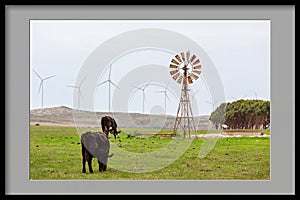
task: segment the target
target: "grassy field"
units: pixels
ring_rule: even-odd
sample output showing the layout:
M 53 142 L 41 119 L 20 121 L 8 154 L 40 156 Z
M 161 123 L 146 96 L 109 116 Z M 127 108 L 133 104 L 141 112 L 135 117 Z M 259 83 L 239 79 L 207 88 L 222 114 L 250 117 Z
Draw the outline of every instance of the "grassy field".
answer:
M 98 164 L 94 158 L 93 162 L 94 174 L 82 173 L 81 154 L 81 146 L 79 136 L 75 127 L 37 126 L 30 126 L 30 179 L 35 180 L 270 180 L 270 138 L 264 137 L 249 137 L 223 138 L 217 139 L 214 148 L 203 158 L 199 159 L 199 151 L 205 139 L 194 139 L 186 151 L 176 161 L 161 169 L 155 171 L 142 173 L 134 173 L 118 170 L 110 167 L 110 159 L 108 162 L 108 167 L 106 172 L 98 172 Z M 160 149 L 171 142 L 173 138 L 166 138 L 146 137 L 148 138 L 135 137 L 139 130 L 123 130 L 116 140 L 110 135 L 110 142 L 123 149 L 128 151 L 142 154 Z M 199 135 L 207 131 L 199 131 Z M 162 133 L 169 133 L 169 131 L 162 131 Z M 128 134 L 132 136 L 128 138 Z

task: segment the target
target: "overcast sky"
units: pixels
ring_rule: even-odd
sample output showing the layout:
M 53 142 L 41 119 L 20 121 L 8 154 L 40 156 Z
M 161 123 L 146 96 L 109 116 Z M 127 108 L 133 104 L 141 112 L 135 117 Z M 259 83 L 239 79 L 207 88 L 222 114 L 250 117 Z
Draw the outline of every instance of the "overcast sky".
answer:
M 95 49 L 108 40 L 125 32 L 145 28 L 157 28 L 175 31 L 186 36 L 198 44 L 209 56 L 218 72 L 223 85 L 226 103 L 240 98 L 249 99 L 259 99 L 270 100 L 270 20 L 174 20 L 170 21 L 166 20 L 120 20 L 30 20 L 30 109 L 41 108 L 41 96 L 39 92 L 40 78 L 32 71 L 34 70 L 43 78 L 54 75 L 56 76 L 44 81 L 44 100 L 43 107 L 67 106 L 73 108 L 77 107 L 74 102 L 74 89 L 66 85 L 74 86 L 79 73 L 84 63 Z M 175 55 L 170 52 L 152 49 L 129 53 L 115 61 L 112 66 L 111 79 L 120 89 L 111 86 L 111 96 L 117 90 L 122 90 L 121 80 L 131 72 L 148 64 L 162 65 L 168 68 L 171 58 Z M 210 114 L 213 110 L 211 94 L 203 78 L 190 85 L 191 93 L 197 102 L 198 114 Z M 164 94 L 156 92 L 164 89 L 164 85 L 153 82 L 145 91 L 146 101 L 144 107 L 144 113 L 164 113 Z M 95 92 L 94 111 L 108 111 L 108 83 L 99 86 Z M 132 87 L 130 98 L 124 100 L 128 105 L 128 112 L 142 112 L 142 92 Z M 170 91 L 167 103 L 167 114 L 176 115 L 179 100 L 177 96 Z M 108 76 L 108 69 L 99 78 L 98 83 L 106 80 Z M 170 73 L 156 75 L 165 77 L 169 81 L 176 82 L 170 78 Z M 150 81 L 145 73 L 145 84 Z M 118 112 L 112 106 L 111 111 Z M 135 85 L 139 87 L 144 85 Z

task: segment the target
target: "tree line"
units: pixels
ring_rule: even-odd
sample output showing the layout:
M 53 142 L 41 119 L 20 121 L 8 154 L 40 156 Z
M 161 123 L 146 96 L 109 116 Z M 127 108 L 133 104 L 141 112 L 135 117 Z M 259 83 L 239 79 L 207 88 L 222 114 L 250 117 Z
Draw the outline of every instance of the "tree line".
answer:
M 236 101 L 227 103 L 223 103 L 212 112 L 209 119 L 214 125 L 216 129 L 222 128 L 223 123 L 227 125 L 229 129 L 265 129 L 269 127 L 270 123 L 270 101 L 258 100 L 246 100 L 242 99 Z

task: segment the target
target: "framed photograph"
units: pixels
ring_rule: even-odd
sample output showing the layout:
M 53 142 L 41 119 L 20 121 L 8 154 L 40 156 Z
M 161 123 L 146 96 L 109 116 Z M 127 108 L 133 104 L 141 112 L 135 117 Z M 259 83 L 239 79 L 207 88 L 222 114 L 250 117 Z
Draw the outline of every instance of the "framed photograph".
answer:
M 6 112 L 5 146 L 6 150 L 6 194 L 13 194 L 295 194 L 295 132 L 294 128 L 295 16 L 295 6 L 289 6 L 122 6 L 23 6 L 10 6 L 6 7 Z

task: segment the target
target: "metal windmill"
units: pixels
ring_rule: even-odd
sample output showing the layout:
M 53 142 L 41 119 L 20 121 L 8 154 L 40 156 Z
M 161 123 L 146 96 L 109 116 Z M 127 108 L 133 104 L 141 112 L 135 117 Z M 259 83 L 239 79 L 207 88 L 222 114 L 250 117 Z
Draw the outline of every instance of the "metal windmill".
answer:
M 84 78 L 83 78 L 78 86 L 74 85 L 76 86 L 73 86 L 67 85 L 67 87 L 71 87 L 72 88 L 77 89 L 78 93 L 77 98 L 78 98 L 78 102 L 76 103 L 78 103 L 78 107 L 76 108 L 80 109 L 80 98 L 84 98 L 83 97 L 81 90 L 81 87 L 86 77 Z
M 188 132 L 190 138 L 190 132 L 196 132 L 195 124 L 190 100 L 189 95 L 189 84 L 191 84 L 198 79 L 201 73 L 201 69 L 200 60 L 194 55 L 191 56 L 190 51 L 184 52 L 176 55 L 171 61 L 170 68 L 170 74 L 177 83 L 182 84 L 182 87 L 180 101 L 178 107 L 177 114 L 173 131 L 175 135 L 179 129 L 183 129 L 184 138 Z
M 149 85 L 151 83 L 151 79 L 145 86 L 141 87 L 132 86 L 139 90 L 141 90 L 143 95 L 142 102 L 142 112 L 144 115 L 144 104 L 146 100 L 145 95 L 145 90 Z
M 112 68 L 111 64 L 109 68 L 109 73 L 108 78 L 107 80 L 98 84 L 97 83 L 97 87 L 105 83 L 108 83 L 108 110 L 110 113 L 111 101 L 111 84 L 117 88 L 120 89 L 116 84 L 111 81 L 111 66 Z
M 37 75 L 40 80 L 39 90 L 39 94 L 41 91 L 41 108 L 43 111 L 44 101 L 44 81 L 49 79 L 53 77 L 55 77 L 55 75 L 50 76 L 43 78 L 34 70 L 32 71 Z

